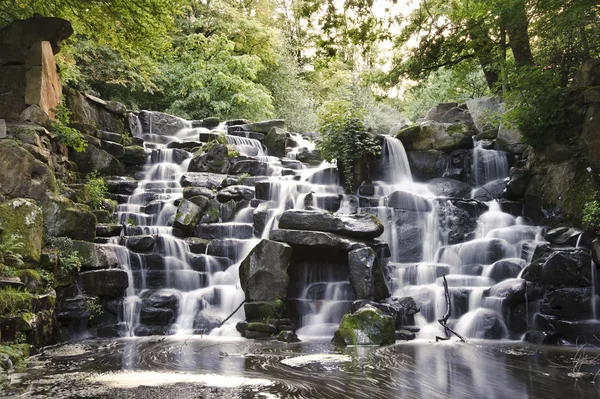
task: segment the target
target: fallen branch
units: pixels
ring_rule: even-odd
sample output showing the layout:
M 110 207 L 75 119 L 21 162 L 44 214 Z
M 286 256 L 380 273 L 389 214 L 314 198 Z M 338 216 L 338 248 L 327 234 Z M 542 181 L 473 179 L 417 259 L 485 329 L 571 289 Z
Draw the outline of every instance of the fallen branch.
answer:
M 219 326 L 219 328 L 233 316 L 244 304 L 245 302 L 245 300 L 240 303 L 240 304 L 227 318 L 223 320 Z
M 445 275 L 443 275 L 443 283 L 445 294 L 447 309 L 445 315 L 437 321 L 444 327 L 444 330 L 446 337 L 442 337 L 436 336 L 436 342 L 443 340 L 450 340 L 451 333 L 460 339 L 461 342 L 466 343 L 466 339 L 456 332 L 450 328 L 447 324 L 448 319 L 451 317 L 451 302 L 449 293 L 448 284 Z

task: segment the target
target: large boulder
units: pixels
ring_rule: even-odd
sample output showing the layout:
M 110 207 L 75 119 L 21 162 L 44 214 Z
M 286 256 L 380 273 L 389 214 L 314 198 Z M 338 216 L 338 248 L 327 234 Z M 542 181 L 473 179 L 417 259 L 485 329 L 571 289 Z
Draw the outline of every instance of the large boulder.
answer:
M 343 346 L 350 345 L 386 345 L 395 343 L 395 322 L 394 318 L 383 314 L 381 310 L 368 305 L 361 308 L 352 314 L 345 314 L 338 328 L 335 332 L 332 341 L 335 345 Z
M 502 339 L 508 335 L 508 331 L 505 325 L 501 314 L 491 309 L 483 308 L 479 308 L 475 310 L 470 318 L 464 317 L 459 320 L 454 329 L 459 333 L 469 338 L 492 339 Z
M 445 114 L 452 109 L 458 107 L 459 104 L 455 102 L 447 102 L 445 103 L 440 103 L 433 107 L 429 109 L 424 118 L 425 121 L 430 121 L 441 122 Z
M 311 165 L 317 165 L 322 162 L 322 158 L 319 150 L 315 149 L 311 150 L 306 148 L 301 148 L 296 155 L 296 160 Z
M 269 155 L 279 157 L 281 158 L 285 156 L 286 152 L 286 142 L 289 134 L 284 130 L 277 127 L 272 127 L 269 131 L 265 137 L 265 145 L 269 153 Z
M 541 282 L 547 285 L 565 287 L 589 287 L 592 283 L 591 256 L 589 252 L 585 250 L 577 250 L 573 251 L 558 251 L 551 254 L 541 265 Z
M 354 291 L 356 299 L 380 300 L 388 297 L 391 295 L 388 287 L 378 258 L 375 252 L 372 248 L 367 247 L 350 251 L 348 254 L 349 278 L 350 283 Z
M 349 250 L 366 247 L 365 243 L 335 234 L 331 233 L 305 230 L 295 230 L 283 229 L 281 230 L 274 230 L 270 232 L 270 238 L 275 241 L 284 242 L 294 246 L 302 246 L 333 249 L 340 250 Z
M 409 211 L 423 212 L 427 212 L 431 211 L 432 207 L 431 203 L 423 197 L 408 192 L 402 191 L 395 191 L 389 195 L 386 199 L 386 205 L 391 208 L 404 210 Z
M 266 134 L 268 134 L 271 129 L 275 128 L 284 129 L 285 125 L 285 120 L 269 120 L 253 123 L 239 125 L 235 125 L 235 128 L 245 131 L 256 132 Z
M 31 154 L 20 146 L 13 140 L 2 140 L 0 143 L 0 193 L 7 196 L 12 197 L 30 198 L 38 200 L 44 197 L 49 190 L 54 190 L 56 183 L 54 175 L 48 166 L 38 160 Z
M 284 229 L 319 231 L 335 233 L 350 237 L 362 239 L 371 239 L 380 236 L 383 232 L 384 226 L 375 216 L 366 214 L 354 215 L 335 215 L 324 211 L 298 210 L 292 209 L 284 212 L 279 221 L 279 228 Z
M 285 300 L 287 297 L 289 278 L 287 271 L 291 261 L 292 253 L 292 249 L 289 245 L 269 240 L 263 239 L 248 255 L 242 262 L 239 269 L 239 274 L 241 286 L 246 296 L 246 301 L 264 301 Z
M 485 184 L 485 185 L 475 190 L 472 195 L 473 199 L 484 202 L 490 201 L 502 198 L 507 185 L 506 179 L 498 179 Z
M 520 168 L 516 167 L 510 168 L 509 180 L 506 187 L 505 197 L 510 200 L 521 200 L 523 197 L 527 189 L 527 187 L 531 178 L 531 173 L 529 169 L 525 167 Z
M 70 121 L 74 123 L 94 126 L 102 130 L 111 132 L 124 133 L 125 129 L 124 117 L 116 114 L 110 111 L 106 108 L 107 102 L 88 94 L 83 94 L 71 89 L 64 89 L 67 106 L 72 112 Z
M 592 296 L 591 286 L 586 288 L 562 288 L 548 293 L 540 305 L 540 311 L 545 314 L 559 317 L 570 320 L 583 320 L 592 318 L 593 301 L 596 309 L 600 309 L 600 296 L 596 295 Z
M 190 162 L 188 169 L 189 172 L 205 172 L 226 174 L 229 170 L 230 164 L 228 156 L 228 147 L 224 144 L 212 144 L 207 152 L 203 150 L 196 153 Z
M 449 155 L 441 151 L 433 150 L 429 150 L 427 151 L 411 151 L 407 154 L 410 167 L 413 178 L 419 181 L 426 181 L 434 178 L 443 177 L 447 170 L 451 166 L 452 159 Z
M 101 245 L 88 242 L 85 241 L 73 240 L 73 248 L 77 253 L 78 258 L 81 263 L 81 268 L 84 270 L 92 270 L 116 268 L 120 266 L 119 258 L 117 252 L 116 246 Z
M 109 297 L 122 296 L 129 284 L 127 272 L 119 269 L 105 269 L 101 270 L 98 270 L 83 272 L 79 275 L 81 283 L 81 287 L 82 291 L 89 295 L 96 296 Z
M 401 140 L 407 150 L 425 151 L 428 150 L 439 150 L 449 153 L 460 148 L 472 148 L 473 144 L 471 136 L 472 132 L 466 124 L 460 123 L 456 124 L 446 123 L 440 123 L 428 121 L 421 124 L 417 133 L 415 129 L 408 128 L 401 131 L 396 137 Z
M 35 201 L 28 199 L 14 199 L 0 204 L 0 225 L 2 228 L 2 241 L 5 245 L 10 240 L 14 240 L 16 244 L 21 242 L 22 246 L 9 249 L 15 254 L 21 256 L 26 265 L 37 264 L 40 260 L 40 255 L 43 242 L 43 214 L 41 209 L 36 205 Z
M 153 134 L 171 136 L 175 135 L 180 130 L 187 127 L 190 127 L 190 124 L 182 118 L 164 113 L 152 111 L 142 111 L 137 115 L 142 129 L 142 133 L 147 134 Z
M 490 130 L 499 128 L 494 122 L 494 120 L 499 120 L 499 116 L 503 111 L 500 98 L 496 97 L 486 96 L 467 100 L 466 104 L 476 129 L 480 134 Z
M 442 177 L 429 180 L 427 183 L 428 187 L 434 194 L 438 196 L 458 198 L 462 198 L 469 197 L 471 190 L 471 186 L 465 183 L 449 178 Z
M 521 279 L 514 278 L 505 280 L 493 286 L 485 292 L 486 296 L 502 298 L 507 306 L 515 306 L 526 301 L 533 301 L 542 297 L 543 287 L 539 284 Z
M 188 187 L 208 189 L 210 190 L 215 189 L 219 187 L 226 176 L 227 175 L 212 173 L 205 173 L 189 172 L 183 174 L 180 180 L 181 185 L 186 188 Z M 196 195 L 210 196 L 210 194 L 201 193 Z
M 232 200 L 236 201 L 245 200 L 250 200 L 254 198 L 255 189 L 251 187 L 240 185 L 234 185 L 225 188 L 221 190 L 217 194 L 217 200 L 222 203 Z
M 77 165 L 77 172 L 84 173 L 98 172 L 104 175 L 120 175 L 123 170 L 123 168 L 120 162 L 106 151 L 96 147 L 93 143 L 89 143 L 83 152 L 77 152 L 73 150 L 69 150 L 69 159 Z
M 45 232 L 48 236 L 61 237 L 67 237 L 72 239 L 83 240 L 93 242 L 96 236 L 96 232 L 97 218 L 88 208 L 80 204 L 76 204 L 64 197 L 52 194 L 43 199 L 40 203 L 44 216 L 44 228 Z
M 579 138 L 580 146 L 582 153 L 585 158 L 596 170 L 600 170 L 600 128 L 597 122 L 600 118 L 600 104 L 596 103 L 597 104 L 591 104 L 587 110 L 584 120 L 583 130 Z

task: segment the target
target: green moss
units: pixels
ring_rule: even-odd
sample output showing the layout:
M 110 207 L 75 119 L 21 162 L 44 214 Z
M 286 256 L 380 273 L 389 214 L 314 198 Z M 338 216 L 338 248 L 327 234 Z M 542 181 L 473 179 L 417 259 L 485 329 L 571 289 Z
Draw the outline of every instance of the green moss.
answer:
M 26 291 L 14 288 L 6 287 L 1 289 L 0 290 L 0 312 L 5 312 L 14 314 L 22 312 L 31 312 L 33 305 L 33 295 Z
M 344 315 L 338 329 L 334 335 L 333 343 L 337 345 L 354 345 L 361 344 L 358 337 L 366 335 L 372 343 L 383 345 L 395 342 L 395 327 L 393 317 L 383 315 L 380 310 L 373 308 L 363 308 L 353 314 L 348 314 Z
M 267 303 L 261 305 L 259 309 L 259 317 L 261 322 L 266 323 L 270 323 L 275 319 L 282 318 L 284 314 L 285 310 L 285 304 L 280 300 L 278 299 L 271 302 Z
M 469 134 L 469 129 L 467 125 L 460 123 L 456 124 L 453 124 L 449 126 L 448 126 L 447 130 L 448 136 L 452 136 L 456 134 L 463 135 L 463 136 Z
M 412 125 L 407 127 L 399 131 L 396 136 L 398 138 L 411 138 L 415 137 L 419 134 L 421 130 L 421 126 L 418 124 L 414 124 Z
M 211 207 L 208 212 L 208 215 L 210 219 L 218 219 L 219 217 L 220 212 L 218 208 L 214 207 Z
M 21 370 L 24 365 L 25 361 L 30 355 L 30 346 L 27 344 L 9 344 L 7 345 L 0 345 L 0 353 L 8 356 L 12 363 L 14 368 L 18 371 Z
M 276 328 L 270 324 L 266 322 L 250 322 L 248 325 L 247 330 L 267 333 L 271 333 L 271 334 L 276 332 Z
M 2 236 L 4 241 L 9 237 L 17 238 L 18 243 L 21 244 L 19 248 L 15 248 L 14 253 L 21 256 L 25 262 L 30 264 L 39 262 L 43 238 L 43 215 L 41 210 L 34 201 L 23 199 L 14 199 L 0 204 L 0 223 L 3 228 L 3 232 Z

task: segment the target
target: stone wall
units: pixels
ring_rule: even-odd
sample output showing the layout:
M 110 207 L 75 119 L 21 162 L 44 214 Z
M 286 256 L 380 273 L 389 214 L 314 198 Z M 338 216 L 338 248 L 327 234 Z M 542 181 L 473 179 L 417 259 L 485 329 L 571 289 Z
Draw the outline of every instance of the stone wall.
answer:
M 62 93 L 62 87 L 54 56 L 60 51 L 61 41 L 74 34 L 70 22 L 57 18 L 34 17 L 26 20 L 19 21 L 0 29 L 0 119 L 18 120 L 25 109 L 31 105 L 36 105 L 53 117 L 52 111 L 60 101 Z

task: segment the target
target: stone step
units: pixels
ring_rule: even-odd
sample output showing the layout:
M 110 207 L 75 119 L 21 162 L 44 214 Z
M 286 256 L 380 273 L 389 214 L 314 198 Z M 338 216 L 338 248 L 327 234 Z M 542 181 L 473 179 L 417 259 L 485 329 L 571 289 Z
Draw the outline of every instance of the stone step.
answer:
M 203 288 L 208 286 L 209 279 L 209 275 L 203 272 L 199 272 L 192 270 L 178 270 L 167 273 L 155 270 L 149 270 L 144 272 L 138 271 L 134 271 L 132 275 L 135 287 L 139 287 L 143 286 L 148 289 L 160 289 L 168 286 L 169 287 L 185 292 L 195 290 L 199 288 Z
M 116 194 L 131 195 L 139 185 L 139 182 L 128 178 L 123 178 L 121 179 L 111 179 L 106 181 L 107 185 L 108 192 L 112 194 Z
M 120 236 L 122 231 L 122 225 L 120 224 L 110 224 L 100 223 L 96 225 L 96 236 L 99 237 L 111 237 Z
M 213 224 L 202 224 L 197 227 L 195 232 L 198 237 L 206 239 L 234 238 L 237 239 L 248 239 L 254 237 L 254 228 L 252 224 L 240 223 L 215 223 Z

